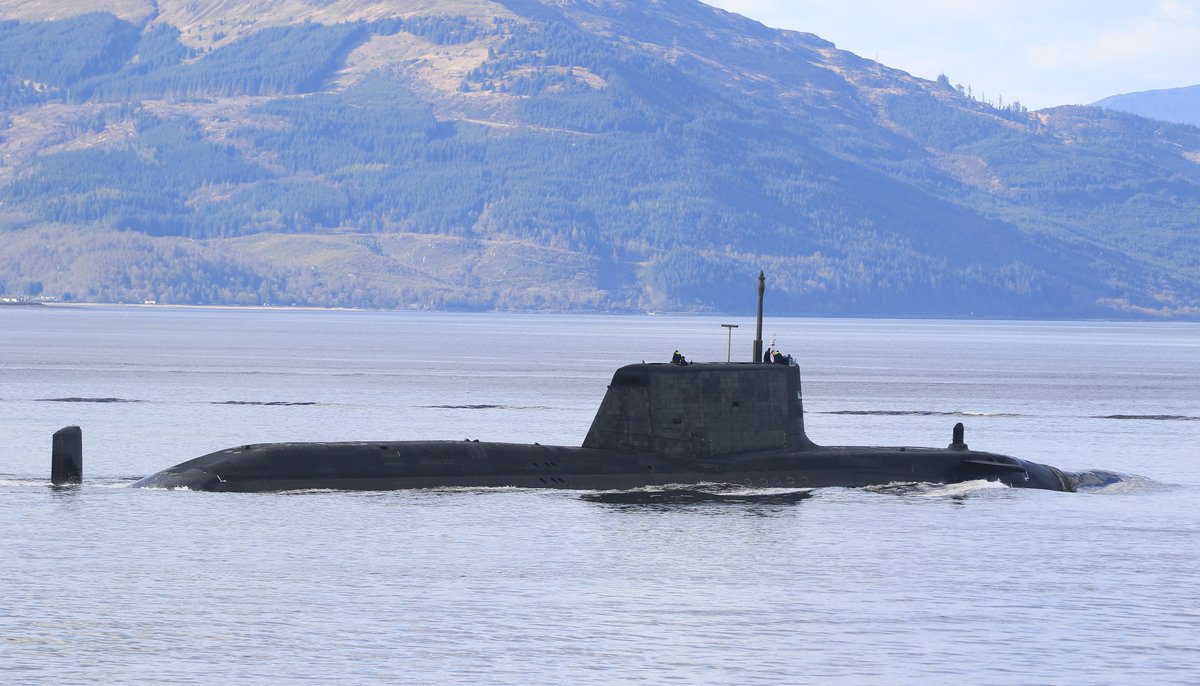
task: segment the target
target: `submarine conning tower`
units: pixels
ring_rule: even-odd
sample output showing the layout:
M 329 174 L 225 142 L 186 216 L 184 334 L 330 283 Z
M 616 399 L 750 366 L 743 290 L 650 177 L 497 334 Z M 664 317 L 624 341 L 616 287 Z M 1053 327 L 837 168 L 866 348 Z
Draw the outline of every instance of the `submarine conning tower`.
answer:
M 641 364 L 623 366 L 616 371 L 583 443 L 584 448 L 651 452 L 669 455 L 702 457 L 761 451 L 798 450 L 814 447 L 804 431 L 799 367 L 792 365 L 743 363 Z

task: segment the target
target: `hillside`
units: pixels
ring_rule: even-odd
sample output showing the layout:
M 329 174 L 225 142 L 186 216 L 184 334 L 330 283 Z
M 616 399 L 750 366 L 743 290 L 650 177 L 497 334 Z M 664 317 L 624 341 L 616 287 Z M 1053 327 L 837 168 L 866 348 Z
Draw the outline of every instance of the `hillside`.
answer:
M 1096 108 L 1059 108 L 1037 112 L 979 102 L 944 78 L 931 83 L 843 51 L 811 34 L 776 30 L 690 0 L 656 2 L 504 0 L 373 1 L 87 0 L 68 13 L 51 1 L 0 0 L 0 283 L 0 290 L 93 300 L 482 309 L 748 311 L 758 269 L 770 273 L 775 311 L 807 314 L 1038 317 L 1200 317 L 1200 131 Z
M 1145 91 L 1111 96 L 1093 104 L 1093 106 L 1124 112 L 1152 119 L 1200 127 L 1200 85 L 1187 87 Z

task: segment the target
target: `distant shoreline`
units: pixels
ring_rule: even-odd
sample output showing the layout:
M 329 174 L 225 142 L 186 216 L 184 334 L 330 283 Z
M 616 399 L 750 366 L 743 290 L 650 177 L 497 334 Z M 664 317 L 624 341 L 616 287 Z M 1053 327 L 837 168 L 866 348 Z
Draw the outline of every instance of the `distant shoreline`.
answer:
M 686 311 L 624 312 L 520 310 L 393 309 L 342 307 L 326 307 L 307 305 L 259 305 L 131 303 L 59 302 L 0 302 L 0 306 L 30 305 L 54 309 L 138 308 L 143 310 L 160 309 L 224 311 L 244 311 L 347 312 L 417 314 L 475 314 L 622 317 L 667 317 L 690 318 L 700 317 L 753 318 L 750 314 Z M 1059 318 L 1055 319 L 1014 317 L 1006 318 L 931 316 L 873 315 L 836 316 L 832 315 L 778 314 L 767 318 L 785 319 L 889 321 L 975 322 L 1010 323 L 1014 322 L 1047 323 L 1148 324 L 1200 324 L 1195 318 Z
M 240 305 L 206 304 L 122 303 L 80 302 L 61 302 L 29 303 L 48 307 L 65 309 L 70 308 L 84 308 L 127 307 L 145 309 L 187 309 L 210 310 L 267 310 L 290 311 L 387 311 L 406 312 L 411 310 L 374 310 L 365 308 L 275 305 Z

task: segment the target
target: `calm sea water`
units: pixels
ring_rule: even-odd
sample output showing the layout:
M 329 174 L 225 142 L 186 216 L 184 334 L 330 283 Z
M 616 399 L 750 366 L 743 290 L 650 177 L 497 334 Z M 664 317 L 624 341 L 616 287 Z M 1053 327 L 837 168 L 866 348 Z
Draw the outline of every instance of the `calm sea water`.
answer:
M 725 360 L 727 339 L 720 323 L 736 323 L 734 357 L 748 358 L 754 326 L 750 318 L 585 317 L 91 307 L 0 309 L 0 679 L 23 684 L 250 682 L 824 684 L 1197 684 L 1200 673 L 1200 325 L 1186 324 L 1036 323 L 770 319 L 765 334 L 801 361 L 809 436 L 823 444 L 945 445 L 955 421 L 964 421 L 970 446 L 1042 461 L 1070 470 L 1107 469 L 1128 476 L 1100 492 L 1061 494 L 971 484 L 714 495 L 707 500 L 598 502 L 590 493 L 496 490 L 359 493 L 219 494 L 125 489 L 137 477 L 227 445 L 280 440 L 463 439 L 579 444 L 614 368 L 631 361 L 665 361 L 676 347 L 693 360 Z M 76 490 L 48 487 L 50 434 L 68 423 L 84 427 L 86 484 Z

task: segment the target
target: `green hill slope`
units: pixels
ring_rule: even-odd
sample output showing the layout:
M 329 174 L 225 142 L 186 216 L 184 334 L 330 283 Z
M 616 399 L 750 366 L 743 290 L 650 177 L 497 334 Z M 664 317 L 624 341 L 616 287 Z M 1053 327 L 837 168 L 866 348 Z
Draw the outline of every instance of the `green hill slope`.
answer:
M 945 80 L 926 82 L 847 53 L 812 35 L 775 30 L 690 0 L 647 3 L 505 1 L 275 3 L 255 14 L 254 3 L 161 1 L 156 9 L 99 2 L 72 16 L 41 22 L 26 4 L 0 27 L 0 233 L 0 291 L 68 293 L 75 299 L 430 307 L 608 310 L 746 310 L 757 269 L 768 269 L 777 309 L 791 313 L 1035 317 L 1153 316 L 1194 317 L 1200 313 L 1200 131 L 1098 109 L 1066 108 L 1035 112 L 977 102 Z

